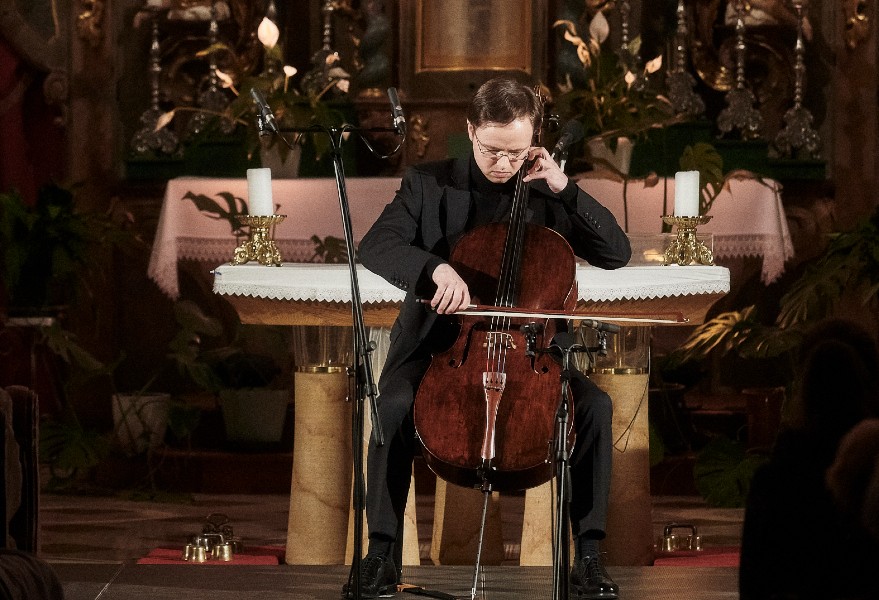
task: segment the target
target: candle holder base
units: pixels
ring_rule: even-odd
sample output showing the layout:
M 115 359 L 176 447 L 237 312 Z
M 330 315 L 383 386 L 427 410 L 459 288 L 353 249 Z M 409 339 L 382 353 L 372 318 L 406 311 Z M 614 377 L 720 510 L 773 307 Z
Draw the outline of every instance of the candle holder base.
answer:
M 683 266 L 695 263 L 702 265 L 714 266 L 713 254 L 696 236 L 697 226 L 708 222 L 713 217 L 709 215 L 688 217 L 666 215 L 662 217 L 664 223 L 675 226 L 676 230 L 676 236 L 665 250 L 663 265 L 676 264 Z
M 280 266 L 282 261 L 279 251 L 273 239 L 274 226 L 280 223 L 285 219 L 287 215 L 273 215 L 263 216 L 243 215 L 238 217 L 239 223 L 243 226 L 249 227 L 248 239 L 236 248 L 231 263 L 233 265 L 242 265 L 254 260 L 265 266 Z

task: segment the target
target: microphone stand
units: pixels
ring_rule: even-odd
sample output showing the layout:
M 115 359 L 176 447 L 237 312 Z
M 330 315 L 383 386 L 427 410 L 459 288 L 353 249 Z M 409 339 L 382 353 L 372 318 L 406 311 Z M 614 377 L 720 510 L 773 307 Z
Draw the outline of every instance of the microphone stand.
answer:
M 553 536 L 553 569 L 552 600 L 569 600 L 569 584 L 568 573 L 570 562 L 569 535 L 570 529 L 570 520 L 568 508 L 571 487 L 569 462 L 570 456 L 568 434 L 571 410 L 569 396 L 571 373 L 571 354 L 584 352 L 590 355 L 595 352 L 602 356 L 607 354 L 606 331 L 598 329 L 598 346 L 588 347 L 576 343 L 573 335 L 567 332 L 555 334 L 549 348 L 535 349 L 537 336 L 543 329 L 542 324 L 534 323 L 521 327 L 526 341 L 526 356 L 549 353 L 561 356 L 561 391 L 556 418 L 556 429 L 554 455 L 556 486 L 556 491 Z
M 354 590 L 353 598 L 360 600 L 361 596 L 360 568 L 362 557 L 363 514 L 365 507 L 365 491 L 363 451 L 363 436 L 365 424 L 362 403 L 365 397 L 369 396 L 372 421 L 372 435 L 377 446 L 382 446 L 385 442 L 377 405 L 377 391 L 369 357 L 376 346 L 368 341 L 364 319 L 355 259 L 355 246 L 342 157 L 342 142 L 346 133 L 402 133 L 396 127 L 360 129 L 353 126 L 327 127 L 317 125 L 306 128 L 278 128 L 268 115 L 258 115 L 257 123 L 261 135 L 276 134 L 285 144 L 290 145 L 282 133 L 326 133 L 330 139 L 335 177 L 346 245 L 351 289 L 353 324 L 354 365 L 348 371 L 349 377 L 353 377 L 353 388 L 356 393 L 352 408 L 352 451 L 354 474 L 353 497 L 354 513 L 354 536 L 352 566 L 349 578 Z M 361 139 L 374 154 L 375 152 L 367 140 L 360 135 Z M 402 141 L 389 156 L 395 153 L 402 145 Z

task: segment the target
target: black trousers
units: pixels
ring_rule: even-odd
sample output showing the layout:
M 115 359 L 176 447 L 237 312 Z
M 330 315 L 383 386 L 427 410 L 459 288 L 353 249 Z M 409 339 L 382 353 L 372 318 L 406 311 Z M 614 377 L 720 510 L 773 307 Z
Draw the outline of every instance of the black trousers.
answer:
M 385 444 L 380 447 L 370 442 L 367 460 L 367 490 L 366 507 L 369 536 L 380 535 L 397 541 L 396 552 L 398 559 L 402 551 L 402 524 L 410 484 L 414 452 L 419 450 L 415 437 L 414 423 L 411 411 L 418 385 L 429 364 L 430 358 L 416 358 L 404 364 L 389 377 L 380 380 L 379 415 L 385 436 Z M 570 458 L 571 488 L 570 519 L 574 536 L 588 532 L 598 540 L 604 537 L 610 486 L 612 451 L 612 403 L 610 397 L 582 373 L 574 372 L 570 387 L 574 405 L 575 444 Z

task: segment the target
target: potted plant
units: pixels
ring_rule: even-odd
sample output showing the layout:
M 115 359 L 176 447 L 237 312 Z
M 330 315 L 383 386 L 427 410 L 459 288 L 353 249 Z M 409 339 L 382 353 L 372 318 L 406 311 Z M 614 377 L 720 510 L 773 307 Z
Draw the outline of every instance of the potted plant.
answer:
M 697 327 L 679 348 L 669 356 L 670 365 L 695 364 L 708 358 L 737 357 L 756 363 L 771 361 L 774 379 L 768 382 L 769 387 L 779 386 L 787 390 L 786 396 L 790 398 L 797 392 L 792 389 L 795 369 L 796 350 L 801 344 L 808 328 L 821 319 L 839 313 L 876 325 L 879 319 L 879 210 L 849 231 L 833 234 L 823 252 L 807 264 L 781 297 L 776 310 L 754 305 L 721 313 Z M 742 445 L 729 440 L 717 440 L 700 456 L 701 466 L 697 463 L 697 483 L 702 480 L 706 494 L 712 494 L 715 503 L 728 503 L 742 499 L 747 486 L 738 485 L 739 494 L 732 495 L 731 478 L 745 483 L 762 457 L 744 451 Z M 783 406 L 782 419 L 786 422 L 793 417 L 788 406 Z
M 73 190 L 53 184 L 41 188 L 34 206 L 28 205 L 18 192 L 0 192 L 0 292 L 9 316 L 30 316 L 56 313 L 83 293 L 90 293 L 90 277 L 100 274 L 100 252 L 135 240 L 120 224 L 114 221 L 112 208 L 104 214 L 77 210 Z
M 790 353 L 802 342 L 805 331 L 810 325 L 844 307 L 846 311 L 875 324 L 879 319 L 879 210 L 866 219 L 850 231 L 833 234 L 823 252 L 803 268 L 801 273 L 789 286 L 774 314 L 759 310 L 756 305 L 721 313 L 698 327 L 672 355 L 676 364 L 701 360 L 713 353 L 721 355 L 736 354 L 743 357 L 757 359 L 787 358 L 789 369 L 783 374 L 788 383 L 794 367 Z
M 290 345 L 285 328 L 239 325 L 235 340 L 230 345 L 205 352 L 204 359 L 215 375 L 216 391 L 222 416 L 227 445 L 233 449 L 256 450 L 277 447 L 281 442 L 288 411 L 291 405 L 292 397 L 290 381 L 283 379 L 278 357 L 270 354 L 272 348 L 286 352 Z
M 183 300 L 174 304 L 175 320 L 178 326 L 176 333 L 168 343 L 165 359 L 150 373 L 142 387 L 135 391 L 125 392 L 118 390 L 112 374 L 125 357 L 121 357 L 106 370 L 110 377 L 113 390 L 112 402 L 114 422 L 114 440 L 128 454 L 135 455 L 154 450 L 164 442 L 166 428 L 170 426 L 176 437 L 183 437 L 195 426 L 198 417 L 197 411 L 187 410 L 184 406 L 172 404 L 171 393 L 154 391 L 155 384 L 168 368 L 173 368 L 185 381 L 190 382 L 200 389 L 213 390 L 219 386 L 219 381 L 210 363 L 206 360 L 202 337 L 219 338 L 224 330 L 219 320 L 204 313 L 198 305 L 191 301 Z
M 301 152 L 306 148 L 318 160 L 330 151 L 330 142 L 325 135 L 297 135 L 292 149 L 272 136 L 262 144 L 256 126 L 258 113 L 251 96 L 251 90 L 256 89 L 263 95 L 281 129 L 342 125 L 347 119 L 346 103 L 351 77 L 342 67 L 339 55 L 325 50 L 315 54 L 313 69 L 299 77 L 299 70 L 292 66 L 284 64 L 283 48 L 279 42 L 280 32 L 276 24 L 266 16 L 258 26 L 257 35 L 264 49 L 258 72 L 254 70 L 245 57 L 240 57 L 225 43 L 217 43 L 198 54 L 204 56 L 214 54 L 224 69 L 215 71 L 222 85 L 235 96 L 224 111 L 212 111 L 196 107 L 178 107 L 162 115 L 156 124 L 158 128 L 167 126 L 178 112 L 196 112 L 212 114 L 219 119 L 245 126 L 249 155 L 261 150 L 264 166 L 271 166 L 276 175 L 297 176 Z M 298 85 L 292 82 L 298 77 Z
M 44 422 L 41 426 L 41 441 L 54 437 L 66 441 L 49 452 L 41 450 L 42 458 L 55 457 L 56 473 L 71 474 L 96 464 L 108 447 L 104 436 L 81 423 L 67 392 L 78 383 L 80 374 L 100 371 L 102 363 L 86 350 L 73 332 L 67 328 L 66 313 L 72 304 L 85 304 L 84 298 L 93 299 L 105 273 L 106 255 L 140 243 L 116 216 L 113 207 L 103 213 L 78 210 L 73 189 L 52 184 L 42 187 L 34 204 L 29 204 L 15 191 L 0 193 L 0 326 L 22 328 L 30 338 L 35 352 L 44 353 L 48 362 L 56 358 L 83 367 L 63 379 L 57 375 L 58 368 L 49 372 L 57 378 L 47 389 L 59 392 L 56 412 L 43 411 Z
M 684 116 L 676 115 L 670 101 L 656 90 L 651 76 L 658 72 L 662 65 L 662 55 L 648 61 L 642 68 L 635 65 L 640 47 L 640 37 L 631 41 L 626 49 L 616 53 L 604 47 L 609 34 L 609 25 L 601 10 L 597 10 L 589 23 L 588 36 L 585 40 L 578 33 L 576 24 L 568 20 L 560 20 L 553 24 L 562 31 L 564 40 L 575 47 L 580 67 L 564 75 L 565 79 L 559 86 L 562 93 L 556 101 L 560 115 L 578 120 L 585 130 L 587 156 L 593 164 L 600 164 L 623 175 L 628 173 L 634 139 L 652 128 L 661 127 L 683 120 Z
M 110 364 L 102 362 L 84 348 L 74 335 L 56 325 L 40 330 L 47 346 L 68 365 L 70 374 L 64 388 L 97 387 L 102 380 L 109 382 L 114 423 L 112 433 L 97 431 L 83 424 L 71 405 L 65 414 L 46 421 L 41 427 L 40 446 L 41 460 L 48 464 L 53 477 L 52 486 L 63 486 L 91 471 L 115 449 L 127 456 L 149 455 L 164 441 L 166 430 L 170 429 L 175 436 L 181 438 L 194 429 L 199 417 L 197 410 L 180 402 L 173 401 L 170 393 L 154 391 L 154 386 L 163 374 L 172 368 L 183 377 L 202 388 L 215 389 L 218 385 L 213 369 L 202 359 L 202 336 L 217 337 L 223 332 L 218 319 L 205 315 L 197 305 L 189 301 L 180 301 L 173 307 L 178 330 L 168 344 L 165 359 L 146 375 L 144 384 L 136 391 L 119 391 L 115 374 L 126 357 L 120 356 Z

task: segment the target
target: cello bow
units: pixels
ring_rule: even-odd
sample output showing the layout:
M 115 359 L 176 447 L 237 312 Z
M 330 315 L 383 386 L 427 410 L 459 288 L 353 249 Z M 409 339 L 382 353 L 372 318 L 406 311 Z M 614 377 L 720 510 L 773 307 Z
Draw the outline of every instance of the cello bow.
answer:
M 680 312 L 650 313 L 634 313 L 630 311 L 623 313 L 597 313 L 546 309 L 542 310 L 524 310 L 520 308 L 477 304 L 473 304 L 462 310 L 451 314 L 460 315 L 519 318 L 548 319 L 561 319 L 582 320 L 589 319 L 606 322 L 629 323 L 648 325 L 660 325 L 683 324 L 689 323 L 689 319 Z M 429 304 L 431 300 L 421 299 L 422 303 Z

